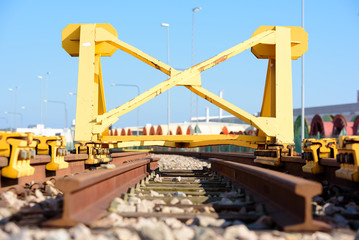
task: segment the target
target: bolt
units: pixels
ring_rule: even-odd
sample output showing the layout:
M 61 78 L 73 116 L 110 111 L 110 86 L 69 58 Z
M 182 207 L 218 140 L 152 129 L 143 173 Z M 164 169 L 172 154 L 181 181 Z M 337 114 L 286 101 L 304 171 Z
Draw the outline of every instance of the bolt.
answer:
M 30 152 L 29 156 L 30 155 L 29 159 L 30 157 L 30 160 L 35 158 L 36 154 L 36 151 L 33 149 L 31 149 Z
M 18 160 L 26 160 L 27 158 L 27 151 L 25 150 L 21 150 L 19 151 Z

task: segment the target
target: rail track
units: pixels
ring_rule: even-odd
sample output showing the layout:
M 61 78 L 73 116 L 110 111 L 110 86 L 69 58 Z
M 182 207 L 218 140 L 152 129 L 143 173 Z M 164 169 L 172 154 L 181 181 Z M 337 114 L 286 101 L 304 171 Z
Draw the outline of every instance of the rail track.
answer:
M 111 154 L 112 162 L 96 169 L 83 163 L 86 158 L 86 154 L 71 154 L 64 159 L 70 163 L 69 169 L 65 171 L 61 170 L 50 175 L 45 172 L 32 179 L 18 179 L 16 186 L 13 180 L 8 182 L 2 177 L 2 191 L 12 189 L 19 194 L 23 194 L 21 186 L 27 181 L 42 182 L 50 179 L 55 182 L 55 186 L 63 193 L 63 198 L 58 199 L 59 208 L 55 210 L 44 210 L 25 208 L 12 217 L 22 225 L 33 224 L 50 227 L 73 227 L 79 223 L 83 223 L 89 226 L 95 226 L 100 218 L 107 215 L 109 210 L 115 212 L 121 217 L 129 219 L 153 218 L 162 219 L 170 219 L 174 218 L 187 223 L 197 223 L 201 221 L 201 217 L 215 219 L 217 226 L 223 224 L 229 226 L 235 221 L 240 221 L 256 228 L 254 223 L 262 217 L 268 217 L 274 221 L 265 228 L 274 229 L 281 229 L 285 231 L 330 231 L 331 227 L 326 218 L 321 217 L 313 219 L 312 202 L 313 198 L 322 193 L 322 187 L 320 183 L 269 169 L 257 166 L 251 161 L 254 157 L 249 154 L 227 153 L 200 153 L 180 152 L 182 155 L 193 156 L 204 159 L 210 163 L 211 167 L 198 170 L 158 169 L 158 160 L 143 152 L 120 152 Z M 301 159 L 297 157 L 286 161 L 284 167 L 274 169 L 292 173 L 298 170 L 289 164 L 300 165 Z M 34 158 L 34 165 L 43 170 L 42 164 L 46 164 L 46 157 L 41 155 L 40 159 Z M 141 203 L 150 203 L 150 210 L 141 210 Z M 351 218 L 356 220 L 359 214 L 353 214 Z M 179 152 L 166 152 L 172 154 L 179 154 Z M 125 208 L 116 206 L 125 204 Z M 328 168 L 336 165 L 328 164 Z M 127 211 L 126 208 L 135 210 Z
M 155 153 L 160 154 L 168 154 L 188 156 L 195 157 L 201 159 L 209 159 L 214 158 L 221 159 L 226 161 L 235 162 L 248 165 L 255 166 L 272 170 L 287 173 L 291 175 L 297 176 L 322 183 L 327 182 L 331 184 L 339 186 L 343 188 L 357 190 L 355 189 L 359 189 L 359 183 L 351 181 L 336 177 L 335 172 L 336 170 L 340 169 L 340 163 L 334 158 L 323 158 L 318 161 L 323 168 L 323 173 L 319 174 L 313 174 L 305 172 L 301 169 L 307 162 L 300 156 L 282 156 L 281 160 L 282 166 L 274 166 L 266 165 L 254 162 L 255 156 L 253 153 L 222 152 L 218 153 L 214 152 L 197 152 L 169 151 L 155 151 Z

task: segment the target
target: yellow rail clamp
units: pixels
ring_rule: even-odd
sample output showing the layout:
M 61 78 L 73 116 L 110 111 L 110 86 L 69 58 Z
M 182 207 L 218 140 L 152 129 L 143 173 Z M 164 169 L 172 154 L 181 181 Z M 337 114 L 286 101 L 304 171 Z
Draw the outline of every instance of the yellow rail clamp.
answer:
M 110 156 L 110 149 L 107 147 L 106 147 L 101 144 L 96 143 L 96 144 L 87 144 L 88 150 L 89 159 L 85 161 L 85 164 L 96 164 L 109 162 L 113 159 Z
M 68 164 L 69 163 L 65 162 L 64 158 L 67 154 L 67 149 L 65 148 L 66 144 L 65 137 L 63 136 L 52 136 L 48 137 L 44 136 L 34 136 L 34 139 L 39 142 L 38 143 L 36 148 L 37 150 L 37 154 L 40 155 L 50 155 L 51 159 L 50 164 L 49 162 L 46 166 L 46 170 L 52 171 L 56 171 L 56 170 L 68 168 Z
M 340 137 L 339 138 L 339 142 L 338 153 L 336 157 L 338 162 L 340 163 L 340 169 L 335 172 L 336 177 L 345 179 L 357 182 L 359 181 L 359 160 L 358 162 L 359 154 L 359 136 L 342 136 Z
M 304 139 L 303 141 L 303 145 L 302 149 L 303 151 L 302 155 L 302 159 L 306 160 L 306 164 L 302 168 L 303 172 L 304 172 L 315 174 L 323 173 L 324 169 L 319 163 L 319 160 L 323 158 L 335 158 L 336 154 L 337 154 L 336 143 L 336 139 L 330 138 L 326 138 L 322 139 Z
M 88 154 L 88 150 L 86 144 L 86 142 L 78 142 L 74 144 L 75 150 L 76 150 L 76 154 Z
M 293 156 L 293 145 L 291 144 L 276 145 L 264 144 L 260 144 L 254 153 L 255 157 L 257 158 L 253 161 L 256 163 L 260 163 L 266 165 L 277 166 L 281 165 L 281 156 Z
M 1 173 L 3 177 L 11 178 L 14 179 L 22 177 L 29 176 L 33 175 L 35 171 L 34 167 L 30 166 L 30 160 L 35 158 L 36 153 L 35 149 L 36 143 L 33 139 L 33 133 L 28 133 L 6 132 L 0 131 L 0 156 L 3 156 L 9 158 L 9 165 L 3 168 Z

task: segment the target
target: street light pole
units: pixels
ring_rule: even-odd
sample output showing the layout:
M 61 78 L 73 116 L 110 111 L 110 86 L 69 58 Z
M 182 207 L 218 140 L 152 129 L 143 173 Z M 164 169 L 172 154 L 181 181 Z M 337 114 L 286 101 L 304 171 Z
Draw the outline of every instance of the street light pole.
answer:
M 51 73 L 52 72 L 47 72 L 46 79 L 46 88 L 45 99 L 48 99 L 48 83 L 49 77 Z M 47 125 L 47 101 L 45 104 L 45 123 L 43 124 Z
M 199 7 L 196 7 L 192 9 L 192 67 L 195 63 L 195 13 L 201 10 L 203 8 Z M 191 102 L 190 121 L 190 123 L 192 119 L 193 101 L 193 94 L 191 91 Z M 198 95 L 196 95 L 196 108 L 197 124 L 198 122 Z
M 13 115 L 11 115 L 10 118 L 10 131 L 12 131 L 13 127 Z M 11 92 L 12 92 L 15 90 L 12 88 L 7 89 Z M 15 111 L 14 106 L 14 102 L 12 105 L 13 111 Z M 5 114 L 7 114 L 6 112 Z
M 14 87 L 16 88 L 10 88 L 8 89 L 9 91 L 14 93 L 14 97 L 13 95 L 14 101 L 13 99 L 14 103 L 12 105 L 13 110 L 11 111 L 16 112 L 17 100 L 17 92 L 18 86 Z M 12 132 L 13 126 L 16 130 L 17 126 L 17 123 L 16 118 L 13 118 L 12 114 L 11 117 L 11 123 L 10 128 Z M 14 125 L 13 123 L 14 121 Z
M 167 27 L 167 63 L 169 66 L 170 62 L 170 53 L 169 32 L 169 26 L 171 26 L 167 23 L 162 23 L 161 26 L 163 27 Z M 168 107 L 167 121 L 168 129 L 167 134 L 170 135 L 170 90 L 167 90 L 167 105 L 168 103 L 167 109 Z
M 0 119 L 4 119 L 6 121 L 6 125 L 4 129 L 6 129 L 6 126 L 9 126 L 8 119 L 4 117 L 0 117 Z
M 21 121 L 21 125 L 23 125 L 23 114 L 22 114 L 18 112 L 4 112 L 5 114 L 18 115 L 20 116 Z M 16 127 L 15 130 L 16 132 Z
M 43 99 L 42 94 L 42 81 L 43 77 L 40 75 L 36 78 L 40 79 L 40 123 L 43 124 L 43 111 L 42 104 L 43 100 L 41 99 Z
M 118 84 L 112 83 L 111 86 L 113 87 L 118 86 L 133 87 L 137 88 L 137 96 L 141 95 L 140 94 L 140 87 L 138 85 L 132 84 Z M 139 107 L 137 107 L 137 135 L 139 135 L 139 124 L 140 114 Z
M 302 75 L 301 73 L 302 80 L 302 84 L 301 88 L 302 92 L 301 97 L 302 102 L 301 105 L 301 137 L 302 141 L 303 141 L 305 137 L 304 124 L 305 115 L 304 106 L 304 71 L 304 53 L 302 56 Z M 302 27 L 304 30 L 304 0 L 302 0 Z
M 44 102 L 47 103 L 47 102 L 51 103 L 55 103 L 62 104 L 64 105 L 65 119 L 65 130 L 67 127 L 67 107 L 66 103 L 62 101 L 58 101 L 50 100 L 45 99 Z

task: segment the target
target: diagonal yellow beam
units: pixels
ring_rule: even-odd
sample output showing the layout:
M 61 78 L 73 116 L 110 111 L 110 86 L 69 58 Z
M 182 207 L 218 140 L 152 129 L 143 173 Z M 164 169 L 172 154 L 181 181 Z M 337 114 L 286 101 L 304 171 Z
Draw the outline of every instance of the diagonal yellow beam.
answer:
M 112 34 L 103 28 L 97 28 L 96 31 L 96 43 L 106 42 L 123 51 L 135 57 L 140 60 L 157 69 L 158 69 L 168 75 L 171 76 L 171 71 L 173 74 L 174 70 L 174 69 L 168 65 L 158 60 L 138 49 L 118 39 Z
M 117 121 L 119 117 L 134 109 L 150 100 L 169 89 L 176 85 L 180 81 L 181 81 L 183 76 L 181 77 L 177 75 L 159 84 L 147 91 L 143 93 L 135 98 L 120 106 L 102 115 L 97 116 L 96 120 L 99 125 L 94 125 L 94 133 L 101 133 L 105 129 L 110 126 Z
M 213 67 L 214 66 L 240 53 L 247 49 L 251 48 L 259 43 L 269 43 L 269 42 L 273 44 L 275 43 L 275 31 L 273 30 L 267 30 L 231 48 L 205 61 L 194 66 L 193 68 L 201 72 Z
M 165 67 L 169 68 L 168 70 L 171 76 L 169 79 L 161 83 L 135 98 L 124 104 L 102 115 L 99 115 L 96 119 L 97 124 L 93 128 L 93 133 L 98 134 L 104 131 L 108 127 L 117 121 L 119 117 L 164 92 L 176 85 L 180 85 L 181 81 L 185 81 L 190 78 L 195 78 L 199 73 L 216 65 L 258 44 L 258 43 L 272 41 L 275 31 L 271 30 L 268 30 L 253 37 L 209 59 L 186 70 L 181 72 L 173 70 L 167 65 Z M 120 48 L 121 42 L 112 36 L 104 30 L 99 29 L 95 34 L 101 33 L 99 37 L 96 36 L 96 41 L 109 41 Z M 145 53 L 141 52 L 141 58 L 137 57 L 140 59 L 145 58 Z M 161 66 L 156 65 L 158 69 L 162 70 Z M 126 49 L 130 49 L 131 46 L 127 45 Z M 136 53 L 140 50 L 132 51 L 130 52 Z
M 275 136 L 275 122 L 276 124 L 275 118 L 256 117 L 252 115 L 232 104 L 223 99 L 207 90 L 201 87 L 197 86 L 185 86 L 190 90 L 199 96 L 208 101 L 221 108 L 231 114 L 253 126 L 260 129 L 268 136 Z

